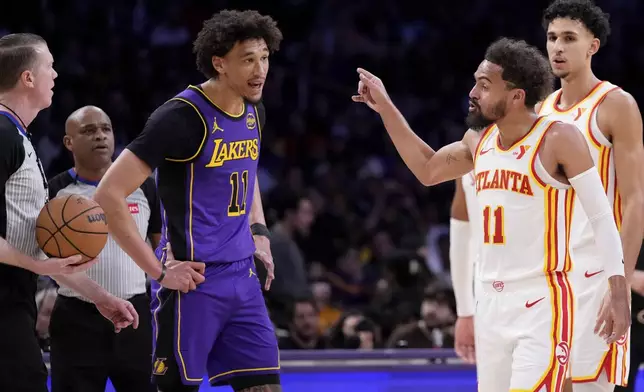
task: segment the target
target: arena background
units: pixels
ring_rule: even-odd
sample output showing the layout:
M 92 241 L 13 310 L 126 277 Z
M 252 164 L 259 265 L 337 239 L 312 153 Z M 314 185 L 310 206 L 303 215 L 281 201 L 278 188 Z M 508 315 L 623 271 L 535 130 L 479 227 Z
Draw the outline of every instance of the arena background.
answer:
M 377 116 L 364 106 L 350 101 L 357 82 L 355 68 L 361 66 L 379 75 L 416 132 L 433 146 L 438 147 L 461 138 L 472 76 L 489 42 L 501 35 L 522 38 L 545 49 L 545 35 L 539 19 L 548 1 L 484 0 L 419 1 L 403 0 L 273 0 L 269 1 L 129 0 L 23 0 L 4 5 L 0 20 L 0 35 L 12 32 L 36 32 L 48 40 L 58 73 L 53 106 L 41 113 L 30 128 L 49 177 L 69 168 L 73 161 L 62 145 L 65 118 L 76 108 L 90 104 L 104 108 L 113 121 L 118 152 L 140 132 L 150 112 L 189 84 L 202 83 L 202 77 L 196 70 L 191 44 L 204 19 L 224 8 L 255 9 L 274 16 L 285 35 L 281 50 L 271 57 L 271 67 L 264 93 L 267 118 L 260 160 L 262 193 L 269 223 L 275 224 L 297 196 L 311 202 L 312 210 L 297 213 L 301 228 L 293 240 L 303 257 L 276 258 L 276 274 L 302 266 L 307 272 L 307 290 L 289 291 L 290 285 L 279 286 L 266 296 L 283 348 L 293 346 L 291 321 L 293 300 L 308 292 L 320 313 L 300 316 L 299 327 L 320 329 L 320 350 L 282 351 L 284 390 L 387 391 L 475 391 L 475 373 L 471 367 L 460 365 L 452 353 L 454 308 L 449 279 L 448 220 L 453 183 L 427 189 L 418 184 L 396 154 Z M 597 1 L 611 16 L 613 35 L 592 62 L 597 76 L 626 88 L 641 104 L 644 97 L 644 47 L 640 43 L 644 2 L 633 0 Z M 358 343 L 346 336 L 346 318 L 370 334 Z M 432 333 L 418 335 L 417 323 L 423 318 Z

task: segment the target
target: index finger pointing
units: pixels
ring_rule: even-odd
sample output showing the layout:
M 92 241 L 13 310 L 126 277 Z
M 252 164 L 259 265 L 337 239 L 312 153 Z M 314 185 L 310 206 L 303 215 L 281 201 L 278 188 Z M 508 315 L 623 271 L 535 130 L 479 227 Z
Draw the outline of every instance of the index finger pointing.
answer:
M 375 78 L 375 75 L 366 70 L 361 68 L 357 68 L 357 72 L 362 75 L 363 75 L 369 80 L 371 80 Z

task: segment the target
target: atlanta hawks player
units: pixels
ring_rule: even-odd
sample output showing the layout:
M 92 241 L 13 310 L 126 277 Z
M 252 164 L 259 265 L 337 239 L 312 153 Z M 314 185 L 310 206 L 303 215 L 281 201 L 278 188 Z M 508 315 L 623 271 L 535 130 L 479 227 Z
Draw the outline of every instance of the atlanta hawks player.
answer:
M 592 73 L 591 58 L 606 41 L 610 31 L 608 17 L 599 7 L 586 0 L 557 0 L 545 10 L 543 18 L 547 34 L 547 48 L 553 73 L 561 79 L 562 88 L 549 96 L 540 106 L 539 114 L 551 119 L 574 123 L 585 139 L 602 181 L 603 188 L 608 197 L 617 226 L 621 231 L 626 277 L 630 281 L 640 249 L 644 227 L 644 186 L 636 168 L 644 168 L 644 151 L 642 137 L 642 120 L 637 104 L 631 95 L 607 81 L 601 81 Z M 570 365 L 574 392 L 612 391 L 615 384 L 626 386 L 629 372 L 629 333 L 610 345 L 594 331 L 595 324 L 591 322 L 600 309 L 603 297 L 608 288 L 596 240 L 587 214 L 580 208 L 574 213 L 571 242 L 574 265 L 570 278 L 579 304 L 575 316 L 574 341 Z
M 456 302 L 457 318 L 455 326 L 455 350 L 458 356 L 466 362 L 475 363 L 474 324 L 474 303 L 478 279 L 474 279 L 477 270 L 478 240 L 482 225 L 479 221 L 476 207 L 475 172 L 471 171 L 464 176 L 455 180 L 455 188 L 451 208 L 450 231 L 450 244 L 449 253 L 452 284 Z
M 611 289 L 609 321 L 612 342 L 626 332 L 631 322 L 619 235 L 603 188 L 584 139 L 574 125 L 551 121 L 534 113 L 535 104 L 545 98 L 551 88 L 552 78 L 548 62 L 538 49 L 520 41 L 503 38 L 492 44 L 474 75 L 476 82 L 470 93 L 470 110 L 467 121 L 470 127 L 462 140 L 435 151 L 415 135 L 388 96 L 381 80 L 359 68 L 360 82 L 354 101 L 364 102 L 379 114 L 396 148 L 406 164 L 424 185 L 433 185 L 462 176 L 474 169 L 476 174 L 477 208 L 483 224 L 480 240 L 480 290 L 475 307 L 476 356 L 479 392 L 493 392 L 514 390 L 561 391 L 566 374 L 572 335 L 573 299 L 567 276 L 571 266 L 568 243 L 574 194 L 578 194 L 581 205 L 588 214 L 603 256 L 603 267 Z

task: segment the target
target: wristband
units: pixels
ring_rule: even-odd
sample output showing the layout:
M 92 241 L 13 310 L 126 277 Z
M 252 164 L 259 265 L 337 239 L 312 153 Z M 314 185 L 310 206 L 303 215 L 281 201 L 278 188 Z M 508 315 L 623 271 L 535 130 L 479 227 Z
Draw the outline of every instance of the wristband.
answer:
M 165 278 L 166 274 L 166 272 L 167 268 L 165 264 L 162 264 L 162 271 L 160 277 L 157 279 L 155 280 L 159 283 L 161 283 L 164 278 Z
M 259 223 L 255 223 L 251 225 L 251 229 L 252 235 L 264 236 L 268 238 L 270 238 L 270 232 L 268 228 L 263 224 Z

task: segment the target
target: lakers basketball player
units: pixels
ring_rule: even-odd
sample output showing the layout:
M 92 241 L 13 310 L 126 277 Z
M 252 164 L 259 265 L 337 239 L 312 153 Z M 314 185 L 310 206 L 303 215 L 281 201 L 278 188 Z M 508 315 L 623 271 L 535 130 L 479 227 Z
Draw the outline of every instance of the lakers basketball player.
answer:
M 479 392 L 517 391 L 561 391 L 567 371 L 573 324 L 573 295 L 567 277 L 571 262 L 568 245 L 574 194 L 578 195 L 581 205 L 589 216 L 602 257 L 604 273 L 611 289 L 609 318 L 611 343 L 626 332 L 630 324 L 630 314 L 619 235 L 598 172 L 594 166 L 586 142 L 574 125 L 554 121 L 535 115 L 534 105 L 546 97 L 553 85 L 549 62 L 538 49 L 520 41 L 502 38 L 491 45 L 474 75 L 476 83 L 470 93 L 470 105 L 467 123 L 470 128 L 461 140 L 435 151 L 416 136 L 390 99 L 381 80 L 359 68 L 360 83 L 354 101 L 364 102 L 379 114 L 399 154 L 420 182 L 429 186 L 460 177 L 474 170 L 476 178 L 477 208 L 483 235 L 479 237 L 480 254 L 479 285 L 475 307 L 476 356 Z
M 607 40 L 610 31 L 608 16 L 598 7 L 587 0 L 557 0 L 546 9 L 543 16 L 544 26 L 547 31 L 547 49 L 553 73 L 561 79 L 562 88 L 552 94 L 537 108 L 540 115 L 547 115 L 549 119 L 574 123 L 587 142 L 610 203 L 617 227 L 621 232 L 626 277 L 630 281 L 640 249 L 644 224 L 644 186 L 636 168 L 644 168 L 644 153 L 642 137 L 642 120 L 637 104 L 631 95 L 609 82 L 599 80 L 593 73 L 591 66 L 592 57 Z M 571 279 L 578 302 L 570 369 L 575 392 L 612 391 L 615 384 L 626 386 L 629 372 L 629 333 L 609 345 L 594 330 L 595 324 L 591 322 L 600 309 L 604 295 L 608 288 L 599 253 L 587 212 L 577 208 L 574 215 L 571 237 L 573 264 Z
M 455 327 L 455 350 L 458 356 L 466 362 L 471 364 L 475 362 L 474 325 L 474 303 L 476 291 L 473 284 L 477 264 L 476 260 L 478 254 L 477 241 L 481 225 L 477 220 L 475 201 L 476 196 L 475 187 L 476 180 L 474 170 L 459 179 L 455 180 L 455 190 L 451 207 L 450 232 L 450 244 L 449 253 L 452 284 L 456 302 L 457 316 Z

